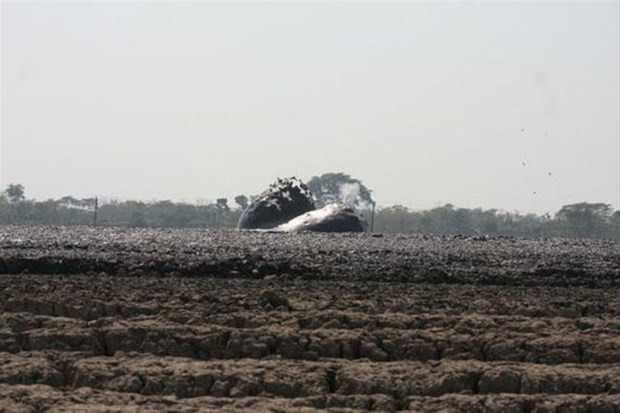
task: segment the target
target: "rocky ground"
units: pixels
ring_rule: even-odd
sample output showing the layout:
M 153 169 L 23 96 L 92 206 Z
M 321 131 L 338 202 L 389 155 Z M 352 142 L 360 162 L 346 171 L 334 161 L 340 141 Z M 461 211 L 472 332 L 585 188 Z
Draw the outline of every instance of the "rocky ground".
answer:
M 531 240 L 507 238 L 321 234 L 70 228 L 0 227 L 0 412 L 74 412 L 319 411 L 395 411 L 620 412 L 620 243 L 586 240 Z

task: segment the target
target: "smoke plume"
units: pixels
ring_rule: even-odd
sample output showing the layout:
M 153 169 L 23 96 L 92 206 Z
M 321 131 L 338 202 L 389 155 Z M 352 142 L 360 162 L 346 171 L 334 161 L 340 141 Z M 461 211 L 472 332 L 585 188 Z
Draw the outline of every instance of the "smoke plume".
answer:
M 352 208 L 358 203 L 360 191 L 360 187 L 359 183 L 347 183 L 340 185 L 339 189 L 340 197 L 340 201 L 346 206 Z

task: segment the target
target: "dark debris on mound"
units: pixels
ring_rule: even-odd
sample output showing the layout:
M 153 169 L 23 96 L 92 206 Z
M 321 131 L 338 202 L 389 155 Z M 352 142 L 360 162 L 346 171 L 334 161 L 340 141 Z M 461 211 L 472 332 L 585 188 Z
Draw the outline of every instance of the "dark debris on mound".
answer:
M 243 212 L 238 224 L 239 229 L 267 229 L 274 228 L 298 216 L 315 209 L 315 203 L 308 187 L 298 179 L 294 178 L 279 179 L 255 199 L 251 203 Z

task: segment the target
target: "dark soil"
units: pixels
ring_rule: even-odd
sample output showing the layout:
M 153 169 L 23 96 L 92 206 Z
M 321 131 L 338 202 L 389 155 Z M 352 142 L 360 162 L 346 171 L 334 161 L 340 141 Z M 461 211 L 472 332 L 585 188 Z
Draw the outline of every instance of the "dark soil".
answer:
M 611 241 L 553 240 L 353 234 L 305 234 L 82 228 L 0 227 L 0 412 L 299 411 L 398 411 L 620 412 L 620 243 Z

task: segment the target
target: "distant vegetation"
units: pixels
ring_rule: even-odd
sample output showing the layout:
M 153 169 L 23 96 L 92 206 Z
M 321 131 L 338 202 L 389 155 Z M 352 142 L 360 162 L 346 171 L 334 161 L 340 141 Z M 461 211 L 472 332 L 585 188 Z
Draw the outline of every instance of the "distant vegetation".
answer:
M 450 204 L 424 211 L 414 211 L 402 206 L 395 206 L 379 209 L 375 219 L 375 229 L 379 232 L 424 233 L 478 235 L 495 235 L 533 237 L 620 238 L 620 211 L 613 212 L 608 204 L 579 203 L 564 206 L 552 217 L 548 215 L 524 214 L 512 213 L 493 209 L 489 210 L 458 208 Z
M 418 211 L 399 205 L 376 209 L 373 232 L 386 233 L 459 234 L 468 235 L 494 235 L 532 237 L 571 237 L 620 239 L 620 211 L 613 211 L 610 205 L 602 203 L 579 203 L 563 206 L 554 216 L 512 213 L 493 209 L 488 210 L 460 208 L 449 204 L 428 210 Z M 154 202 L 122 201 L 99 202 L 97 210 L 97 225 L 137 227 L 214 228 L 235 228 L 242 211 L 250 201 L 250 196 L 240 195 L 234 198 L 235 205 L 229 206 L 227 198 L 220 198 L 209 204 L 201 205 L 163 201 Z M 11 184 L 0 194 L 0 224 L 61 225 L 90 225 L 94 224 L 95 198 L 79 199 L 68 196 L 55 200 L 37 201 L 26 198 L 24 186 Z M 340 181 L 346 184 L 357 183 L 361 185 L 359 206 L 369 220 L 373 201 L 369 190 L 358 181 L 345 174 L 326 174 L 309 180 L 315 190 L 319 189 L 323 201 L 337 200 L 342 190 L 331 180 Z

